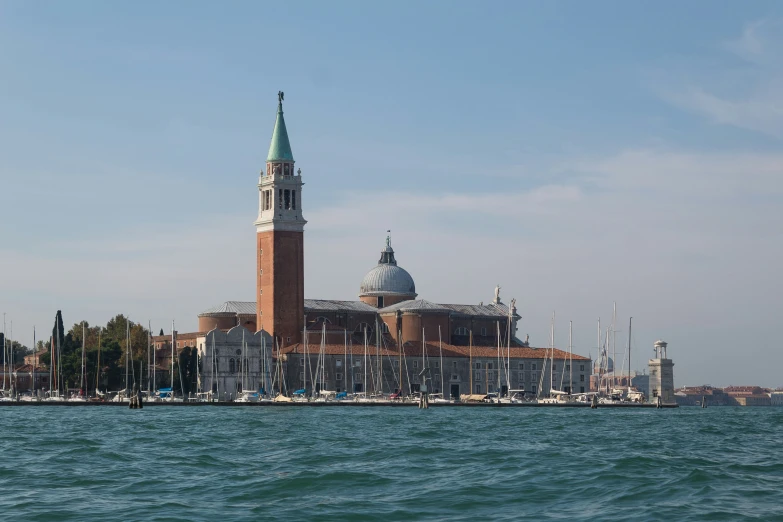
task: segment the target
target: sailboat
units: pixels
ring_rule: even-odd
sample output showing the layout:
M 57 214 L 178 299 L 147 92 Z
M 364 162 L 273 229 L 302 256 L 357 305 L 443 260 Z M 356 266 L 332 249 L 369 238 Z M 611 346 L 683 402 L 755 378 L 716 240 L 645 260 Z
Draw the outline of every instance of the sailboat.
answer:
M 234 402 L 242 403 L 257 402 L 259 401 L 259 395 L 257 391 L 248 389 L 247 382 L 249 380 L 248 349 L 245 339 L 245 332 L 243 327 L 242 343 L 240 359 L 240 381 L 241 391 L 238 392 Z

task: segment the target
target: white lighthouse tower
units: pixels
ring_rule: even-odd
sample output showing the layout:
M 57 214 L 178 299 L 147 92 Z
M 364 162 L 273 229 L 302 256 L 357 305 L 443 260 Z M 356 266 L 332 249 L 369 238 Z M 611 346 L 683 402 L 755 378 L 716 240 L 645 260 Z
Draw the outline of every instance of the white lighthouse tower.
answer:
M 660 404 L 671 404 L 675 403 L 674 392 L 673 369 L 674 364 L 671 359 L 667 359 L 667 349 L 668 343 L 662 340 L 658 340 L 654 344 L 655 358 L 649 360 L 649 379 L 650 401 L 658 403 L 660 397 Z

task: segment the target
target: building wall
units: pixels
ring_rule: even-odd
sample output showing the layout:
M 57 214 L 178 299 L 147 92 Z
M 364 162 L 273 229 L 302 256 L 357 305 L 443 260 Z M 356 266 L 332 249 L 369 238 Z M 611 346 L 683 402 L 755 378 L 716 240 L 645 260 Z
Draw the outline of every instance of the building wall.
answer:
M 238 315 L 231 313 L 227 313 L 223 314 L 209 314 L 199 315 L 198 320 L 198 332 L 208 332 L 214 329 L 218 329 L 227 330 L 237 325 L 238 321 Z
M 371 306 L 378 308 L 382 308 L 415 298 L 415 294 L 411 294 L 409 295 L 386 295 L 382 296 L 382 303 L 379 307 L 379 296 L 373 296 L 365 295 L 359 297 L 361 301 Z
M 671 359 L 650 359 L 648 364 L 649 368 L 649 393 L 648 400 L 652 402 L 656 402 L 659 395 L 662 399 L 662 402 L 666 404 L 672 404 L 677 402 L 674 396 L 673 363 Z
M 392 393 L 400 388 L 400 374 L 404 394 L 419 390 L 421 384 L 426 384 L 430 393 L 444 393 L 448 397 L 454 392 L 457 396 L 472 393 L 482 394 L 496 392 L 499 384 L 501 389 L 525 390 L 548 394 L 551 389 L 549 363 L 544 368 L 544 359 L 511 359 L 510 384 L 507 380 L 506 361 L 498 362 L 497 358 L 476 358 L 472 360 L 466 357 L 427 357 L 424 363 L 420 357 L 406 356 L 400 361 L 399 357 L 381 356 L 379 369 L 379 358 L 373 354 L 374 348 L 369 350 L 367 356 L 353 354 L 325 355 L 324 386 L 315 375 L 318 367 L 318 353 L 302 354 L 285 354 L 283 366 L 286 377 L 285 389 L 290 393 L 304 387 L 310 392 L 319 388 L 331 391 L 368 392 Z M 572 388 L 576 394 L 587 391 L 590 361 L 574 361 Z M 556 389 L 569 387 L 570 372 L 564 368 L 568 361 L 556 360 L 557 370 L 553 372 Z M 425 380 L 420 375 L 424 364 L 430 370 Z M 543 386 L 540 379 L 545 368 Z
M 241 389 L 257 391 L 262 388 L 269 391 L 271 385 L 270 376 L 272 369 L 272 336 L 262 331 L 253 333 L 239 325 L 226 332 L 215 330 L 198 339 L 198 349 L 201 362 L 199 378 L 199 388 L 204 392 L 212 391 L 222 400 L 232 400 Z
M 257 232 L 257 312 L 256 325 L 271 332 L 283 346 L 300 341 L 304 318 L 304 275 L 303 232 L 276 230 Z

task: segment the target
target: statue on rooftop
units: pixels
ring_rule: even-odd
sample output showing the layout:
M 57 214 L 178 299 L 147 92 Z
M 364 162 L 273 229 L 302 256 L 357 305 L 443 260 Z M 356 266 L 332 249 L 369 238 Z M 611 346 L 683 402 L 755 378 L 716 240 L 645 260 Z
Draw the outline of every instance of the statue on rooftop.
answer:
M 283 103 L 282 102 L 284 99 L 284 92 L 282 91 L 278 91 L 278 97 L 279 103 Z
M 495 303 L 499 303 L 500 301 L 500 292 L 501 286 L 499 285 L 498 284 L 495 288 Z

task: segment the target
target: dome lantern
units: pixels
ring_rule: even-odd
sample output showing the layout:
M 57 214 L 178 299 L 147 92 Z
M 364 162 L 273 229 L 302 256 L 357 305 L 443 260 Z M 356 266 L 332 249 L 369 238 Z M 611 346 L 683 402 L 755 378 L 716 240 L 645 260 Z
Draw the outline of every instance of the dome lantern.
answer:
M 390 236 L 387 236 L 385 248 L 381 251 L 381 256 L 377 265 L 365 275 L 360 286 L 360 299 L 364 302 L 379 308 L 400 302 L 417 298 L 415 284 L 410 274 L 404 269 L 398 266 L 391 243 Z

